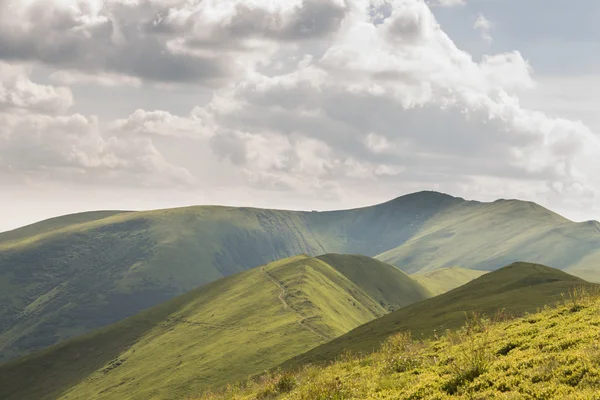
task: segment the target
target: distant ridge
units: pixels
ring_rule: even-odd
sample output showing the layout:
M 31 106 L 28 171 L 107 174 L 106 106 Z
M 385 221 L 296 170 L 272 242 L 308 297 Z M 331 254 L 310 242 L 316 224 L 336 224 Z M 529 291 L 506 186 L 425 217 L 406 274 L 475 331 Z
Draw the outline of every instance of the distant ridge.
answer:
M 37 350 L 120 320 L 200 286 L 239 272 L 280 259 L 303 253 L 312 256 L 329 253 L 366 255 L 395 266 L 409 274 L 422 274 L 456 266 L 472 270 L 491 271 L 516 261 L 527 261 L 561 269 L 591 281 L 600 281 L 600 234 L 598 223 L 574 223 L 534 203 L 503 199 L 492 203 L 469 201 L 434 191 L 424 191 L 399 197 L 379 205 L 348 210 L 317 212 L 284 211 L 241 207 L 202 206 L 139 212 L 102 211 L 61 217 L 0 234 L 0 362 Z

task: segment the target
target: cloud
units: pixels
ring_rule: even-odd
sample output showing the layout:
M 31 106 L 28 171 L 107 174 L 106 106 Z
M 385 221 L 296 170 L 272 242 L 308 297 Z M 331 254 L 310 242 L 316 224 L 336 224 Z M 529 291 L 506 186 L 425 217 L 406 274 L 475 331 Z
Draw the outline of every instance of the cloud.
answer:
M 85 85 L 94 85 L 110 87 L 123 86 L 140 87 L 142 84 L 142 80 L 136 77 L 124 75 L 103 72 L 91 73 L 86 73 L 75 70 L 70 70 L 60 70 L 52 72 L 49 76 L 50 80 L 65 85 L 76 85 L 80 84 Z
M 152 143 L 151 138 L 131 131 L 127 137 L 120 137 L 103 132 L 97 117 L 65 113 L 72 103 L 72 94 L 67 88 L 36 84 L 30 80 L 30 68 L 0 63 L 0 179 L 19 177 L 24 180 L 32 178 L 82 182 L 90 184 L 101 183 L 136 185 L 188 185 L 194 180 L 186 170 L 168 163 Z
M 233 88 L 216 92 L 212 102 L 208 106 L 219 128 L 211 140 L 213 150 L 265 185 L 269 180 L 279 187 L 299 191 L 316 187 L 315 180 L 333 185 L 375 181 L 408 187 L 429 182 L 454 182 L 457 188 L 475 184 L 484 176 L 509 182 L 521 179 L 530 182 L 532 195 L 552 187 L 596 187 L 595 179 L 589 173 L 594 154 L 600 154 L 596 138 L 584 125 L 520 107 L 517 92 L 534 87 L 531 66 L 517 51 L 486 56 L 478 63 L 458 48 L 441 29 L 427 6 L 419 1 L 396 1 L 388 4 L 387 16 L 374 23 L 370 15 L 356 12 L 342 23 L 334 41 L 321 53 L 315 52 L 304 57 L 306 61 L 290 72 L 269 76 L 257 73 L 248 76 Z
M 193 2 L 180 0 L 108 1 L 106 7 L 95 1 L 55 1 L 43 8 L 40 1 L 16 2 L 4 0 L 0 8 L 11 2 L 24 22 L 0 21 L 0 58 L 41 63 L 57 69 L 50 78 L 62 84 L 129 85 L 132 91 L 145 89 L 146 82 L 169 82 L 155 92 L 168 98 L 171 88 L 197 82 L 212 87 L 212 98 L 186 112 L 133 105 L 114 121 L 68 113 L 67 89 L 40 85 L 23 78 L 29 92 L 46 93 L 43 101 L 10 100 L 12 111 L 3 113 L 4 122 L 0 137 L 0 168 L 25 175 L 42 174 L 67 180 L 79 175 L 95 182 L 142 183 L 192 187 L 280 192 L 292 197 L 302 192 L 330 198 L 364 198 L 366 192 L 392 194 L 426 188 L 443 190 L 462 195 L 497 195 L 499 191 L 556 199 L 557 193 L 574 202 L 580 194 L 593 199 L 600 187 L 596 174 L 600 151 L 597 137 L 586 125 L 522 106 L 519 97 L 524 91 L 536 91 L 532 66 L 519 50 L 475 57 L 459 48 L 439 24 L 426 2 L 418 0 L 292 1 L 288 2 L 215 0 Z M 486 35 L 493 25 L 481 14 L 474 27 Z M 35 106 L 49 103 L 63 106 Z
M 7 109 L 24 109 L 45 112 L 61 112 L 72 106 L 73 100 L 71 91 L 66 87 L 56 87 L 36 84 L 30 81 L 28 77 L 31 68 L 17 65 L 8 64 L 0 61 L 0 111 Z
M 435 0 L 431 2 L 431 6 L 450 7 L 463 6 L 467 5 L 466 0 Z
M 121 136 L 129 136 L 134 135 L 151 136 L 155 135 L 176 137 L 199 138 L 209 137 L 213 135 L 215 127 L 210 115 L 204 110 L 200 108 L 196 108 L 186 117 L 177 116 L 165 111 L 160 110 L 150 111 L 139 109 L 126 118 L 113 121 L 110 126 L 112 132 Z
M 492 43 L 493 39 L 489 33 L 492 27 L 493 27 L 493 23 L 489 20 L 482 14 L 480 13 L 477 18 L 475 22 L 473 27 L 481 32 L 481 38 L 488 43 Z
M 336 31 L 346 12 L 346 5 L 336 0 L 309 0 L 285 2 L 278 5 L 270 1 L 210 0 L 200 2 L 157 0 L 150 1 L 82 0 L 3 0 L 0 4 L 0 58 L 9 61 L 37 61 L 65 70 L 56 74 L 55 78 L 61 82 L 86 81 L 92 79 L 104 84 L 122 81 L 135 84 L 140 80 L 155 82 L 194 82 L 212 86 L 224 84 L 231 78 L 276 50 L 280 41 L 292 43 L 322 38 Z

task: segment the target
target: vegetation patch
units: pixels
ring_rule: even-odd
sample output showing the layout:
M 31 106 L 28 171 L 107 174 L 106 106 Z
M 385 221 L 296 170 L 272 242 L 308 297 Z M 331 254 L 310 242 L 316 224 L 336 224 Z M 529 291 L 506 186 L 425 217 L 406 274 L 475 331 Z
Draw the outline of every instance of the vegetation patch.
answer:
M 326 399 L 437 399 L 532 399 L 580 400 L 597 398 L 600 391 L 600 350 L 597 327 L 600 320 L 600 296 L 585 294 L 577 298 L 578 312 L 572 312 L 573 304 L 567 295 L 564 302 L 553 308 L 548 307 L 537 313 L 511 320 L 490 320 L 476 314 L 470 314 L 462 328 L 427 340 L 414 340 L 408 333 L 402 332 L 390 337 L 377 352 L 367 355 L 346 354 L 330 365 L 305 367 L 295 373 L 295 386 L 290 392 L 277 394 L 275 398 L 283 400 Z M 261 389 L 256 387 L 248 387 L 238 392 L 226 391 L 197 398 L 219 400 L 253 400 Z M 532 334 L 532 320 L 537 325 L 545 326 L 539 334 Z M 552 338 L 563 338 L 558 343 Z

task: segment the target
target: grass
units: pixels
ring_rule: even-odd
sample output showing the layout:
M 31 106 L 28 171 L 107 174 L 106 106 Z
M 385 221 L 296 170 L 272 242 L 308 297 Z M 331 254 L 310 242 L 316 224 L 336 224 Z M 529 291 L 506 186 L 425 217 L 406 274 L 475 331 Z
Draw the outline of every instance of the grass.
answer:
M 304 364 L 331 361 L 348 350 L 355 352 L 368 352 L 376 350 L 389 336 L 401 331 L 409 331 L 415 339 L 430 337 L 447 329 L 455 329 L 464 324 L 466 313 L 476 312 L 491 316 L 500 311 L 510 315 L 520 315 L 527 312 L 534 312 L 539 308 L 562 299 L 561 293 L 566 293 L 581 285 L 596 286 L 562 271 L 536 264 L 516 263 L 484 275 L 452 291 L 408 306 L 365 324 L 333 340 L 283 363 L 284 368 L 297 367 Z
M 434 295 L 442 294 L 461 286 L 483 275 L 490 271 L 485 271 L 475 270 L 457 267 L 450 267 L 428 272 L 411 275 L 411 277 L 429 290 Z
M 385 291 L 375 293 L 383 298 L 404 303 L 424 299 L 427 292 L 402 272 L 378 261 L 360 257 L 331 255 L 320 259 L 303 255 L 281 260 L 216 281 L 127 319 L 82 337 L 71 340 L 24 358 L 0 365 L 0 396 L 3 400 L 32 399 L 174 399 L 259 373 L 388 312 L 370 293 L 374 293 L 375 281 L 390 280 L 403 283 L 403 287 L 384 287 Z M 328 265 L 323 259 L 344 260 L 344 267 Z M 292 381 L 278 383 L 277 390 L 292 386 Z M 369 270 L 368 277 L 357 273 L 356 268 Z M 406 288 L 407 300 L 397 294 Z M 386 295 L 385 290 L 394 290 L 394 295 Z M 424 297 L 413 297 L 420 290 Z
M 463 327 L 424 340 L 412 338 L 407 332 L 399 332 L 385 341 L 377 352 L 368 355 L 346 354 L 328 366 L 308 365 L 296 372 L 274 372 L 258 379 L 230 386 L 228 390 L 189 398 L 197 400 L 251 400 L 265 398 L 282 400 L 351 399 L 416 399 L 430 400 L 457 399 L 524 399 L 571 400 L 596 399 L 600 398 L 600 347 L 598 343 L 598 328 L 600 324 L 600 299 L 597 294 L 591 295 L 582 290 L 571 294 L 554 306 L 514 319 L 499 318 L 491 319 L 472 313 Z M 294 382 L 280 388 L 277 382 Z
M 420 277 L 435 270 L 458 265 L 469 269 L 492 270 L 518 260 L 538 262 L 584 276 L 591 280 L 600 279 L 596 266 L 600 259 L 600 232 L 597 223 L 574 223 L 532 203 L 509 201 L 486 203 L 471 202 L 434 192 L 423 192 L 405 196 L 376 206 L 350 210 L 326 212 L 303 212 L 208 206 L 137 212 L 108 211 L 78 214 L 48 220 L 6 233 L 0 233 L 0 362 L 18 357 L 121 320 L 207 283 L 269 262 L 303 253 L 314 256 L 330 253 L 356 253 L 372 256 Z M 424 282 L 436 294 L 469 279 L 451 268 L 452 274 Z M 388 308 L 393 299 L 380 298 L 376 300 Z

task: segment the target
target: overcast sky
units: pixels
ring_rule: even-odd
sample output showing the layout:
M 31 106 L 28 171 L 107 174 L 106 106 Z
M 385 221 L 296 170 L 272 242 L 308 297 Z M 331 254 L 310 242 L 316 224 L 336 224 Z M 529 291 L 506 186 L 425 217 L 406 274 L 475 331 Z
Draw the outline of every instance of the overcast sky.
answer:
M 55 215 L 95 209 L 148 209 L 200 204 L 244 205 L 293 209 L 336 209 L 375 204 L 414 191 L 435 190 L 470 199 L 518 198 L 537 202 L 575 220 L 600 219 L 600 23 L 600 3 L 596 0 L 284 0 L 0 0 L 0 232 Z

